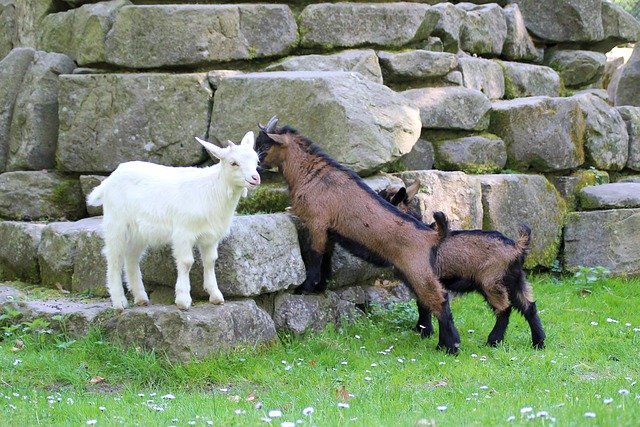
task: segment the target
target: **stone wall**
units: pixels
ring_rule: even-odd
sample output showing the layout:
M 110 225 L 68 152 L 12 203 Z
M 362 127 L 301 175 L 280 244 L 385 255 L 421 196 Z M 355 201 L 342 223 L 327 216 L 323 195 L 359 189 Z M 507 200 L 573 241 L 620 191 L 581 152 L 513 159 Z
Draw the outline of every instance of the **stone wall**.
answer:
M 305 1 L 244 3 L 165 1 L 1 0 L 0 5 L 0 213 L 0 279 L 35 282 L 76 292 L 105 293 L 100 218 L 82 202 L 86 194 L 121 162 L 138 159 L 174 166 L 207 164 L 207 156 L 193 138 L 198 135 L 223 145 L 277 115 L 281 124 L 292 125 L 342 163 L 364 176 L 374 189 L 422 181 L 415 203 L 428 222 L 436 209 L 446 212 L 455 228 L 492 228 L 513 236 L 518 223 L 525 222 L 533 229 L 533 244 L 526 268 L 562 267 L 570 272 L 580 266 L 604 266 L 618 274 L 640 275 L 640 46 L 626 63 L 605 55 L 612 47 L 640 40 L 640 23 L 616 5 L 602 0 L 518 0 L 492 3 L 368 2 L 311 4 Z M 334 288 L 322 297 L 297 297 L 290 293 L 304 278 L 305 227 L 288 213 L 237 215 L 230 238 L 222 244 L 217 270 L 222 293 L 233 299 L 255 299 L 259 305 L 241 304 L 233 310 L 265 310 L 277 329 L 298 332 L 341 319 L 384 290 L 369 286 L 388 270 L 377 269 L 340 251 L 334 259 Z M 175 271 L 168 249 L 151 250 L 142 264 L 153 302 L 170 302 Z M 265 173 L 266 184 L 248 199 L 283 193 L 277 174 Z M 194 297 L 202 297 L 200 265 L 193 267 Z M 322 307 L 325 316 L 311 315 Z

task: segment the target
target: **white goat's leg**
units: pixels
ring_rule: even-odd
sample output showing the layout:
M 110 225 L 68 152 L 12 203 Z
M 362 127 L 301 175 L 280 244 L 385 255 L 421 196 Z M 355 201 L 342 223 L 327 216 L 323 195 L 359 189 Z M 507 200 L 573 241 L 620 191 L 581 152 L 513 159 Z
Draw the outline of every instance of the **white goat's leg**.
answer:
M 113 237 L 105 236 L 105 245 L 104 252 L 107 262 L 107 286 L 112 302 L 113 308 L 119 311 L 124 310 L 128 305 L 126 297 L 124 293 L 122 279 L 124 255 L 122 248 L 124 247 L 124 238 L 120 239 Z
M 191 307 L 192 300 L 190 296 L 190 284 L 189 273 L 194 261 L 193 252 L 193 242 L 187 242 L 183 240 L 174 240 L 173 245 L 173 254 L 175 259 L 177 270 L 177 279 L 175 291 L 176 297 L 175 302 L 179 309 L 183 310 L 187 310 Z
M 145 306 L 149 304 L 149 300 L 142 281 L 142 276 L 139 265 L 140 259 L 145 248 L 143 244 L 133 244 L 126 249 L 125 254 L 125 272 L 129 288 L 133 294 L 134 298 L 134 303 L 139 306 Z
M 218 242 L 210 243 L 212 242 L 201 242 L 199 247 L 204 269 L 203 283 L 205 291 L 209 293 L 210 296 L 209 301 L 214 304 L 224 304 L 224 298 L 218 287 L 215 272 L 215 263 L 218 257 Z

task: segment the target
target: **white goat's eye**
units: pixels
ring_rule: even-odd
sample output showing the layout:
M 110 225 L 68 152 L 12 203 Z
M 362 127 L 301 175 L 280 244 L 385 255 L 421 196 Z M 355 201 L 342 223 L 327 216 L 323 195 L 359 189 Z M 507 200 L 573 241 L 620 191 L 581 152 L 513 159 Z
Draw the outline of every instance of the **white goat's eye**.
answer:
M 239 166 L 239 164 L 237 162 L 233 161 L 232 160 L 231 165 L 235 167 Z

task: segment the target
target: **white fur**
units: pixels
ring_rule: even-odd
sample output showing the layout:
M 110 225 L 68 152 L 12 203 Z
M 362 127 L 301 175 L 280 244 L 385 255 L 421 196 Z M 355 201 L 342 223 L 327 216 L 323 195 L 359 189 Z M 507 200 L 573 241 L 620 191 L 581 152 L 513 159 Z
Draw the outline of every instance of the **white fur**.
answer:
M 177 268 L 176 305 L 181 309 L 187 310 L 191 306 L 189 271 L 194 261 L 193 248 L 197 243 L 202 258 L 204 269 L 204 289 L 209 293 L 211 303 L 222 304 L 224 299 L 217 285 L 214 268 L 218 255 L 218 242 L 228 234 L 232 217 L 241 196 L 246 194 L 247 188 L 260 184 L 260 177 L 257 171 L 258 157 L 254 149 L 254 132 L 247 132 L 239 146 L 231 143 L 224 149 L 200 139 L 196 138 L 210 153 L 221 160 L 218 164 L 206 168 L 188 167 L 172 167 L 137 161 L 123 163 L 88 196 L 87 203 L 93 206 L 104 206 L 103 226 L 105 243 L 104 251 L 107 261 L 107 286 L 115 309 L 122 310 L 128 305 L 122 284 L 122 271 L 124 266 L 128 284 L 137 305 L 148 305 L 148 298 L 143 285 L 139 264 L 140 258 L 148 246 L 171 245 Z

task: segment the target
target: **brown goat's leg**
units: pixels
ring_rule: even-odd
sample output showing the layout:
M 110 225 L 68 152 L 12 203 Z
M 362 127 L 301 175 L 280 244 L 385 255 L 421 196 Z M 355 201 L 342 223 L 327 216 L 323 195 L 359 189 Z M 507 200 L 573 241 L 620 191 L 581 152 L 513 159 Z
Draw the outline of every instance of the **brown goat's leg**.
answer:
M 439 341 L 436 349 L 444 349 L 449 354 L 457 354 L 460 344 L 460 336 L 454 324 L 453 316 L 451 312 L 448 298 L 445 298 L 442 308 L 438 316 L 437 316 L 439 324 Z
M 536 303 L 531 301 L 525 309 L 520 310 L 524 316 L 528 323 L 531 329 L 533 347 L 539 349 L 543 349 L 545 346 L 545 341 L 546 335 L 543 329 L 542 324 L 537 311 Z
M 323 262 L 326 259 L 324 255 L 327 247 L 328 238 L 325 230 L 321 228 L 316 228 L 308 224 L 311 241 L 311 245 L 309 253 L 309 258 L 306 267 L 306 280 L 296 289 L 296 293 L 300 293 L 304 294 L 313 293 L 318 291 L 318 285 L 322 282 Z
M 420 333 L 423 338 L 430 337 L 434 332 L 431 316 L 431 312 L 428 308 L 417 302 L 418 312 L 419 317 L 418 321 L 416 325 L 416 331 Z
M 494 347 L 504 340 L 505 333 L 508 326 L 510 315 L 512 310 L 511 306 L 504 310 L 496 313 L 496 322 L 490 334 L 489 333 L 487 344 L 490 346 Z
M 316 287 L 316 292 L 324 292 L 327 288 L 328 281 L 330 281 L 332 276 L 332 257 L 335 245 L 335 243 L 329 239 L 326 246 L 325 251 L 323 255 L 320 270 L 320 279 L 318 284 Z

